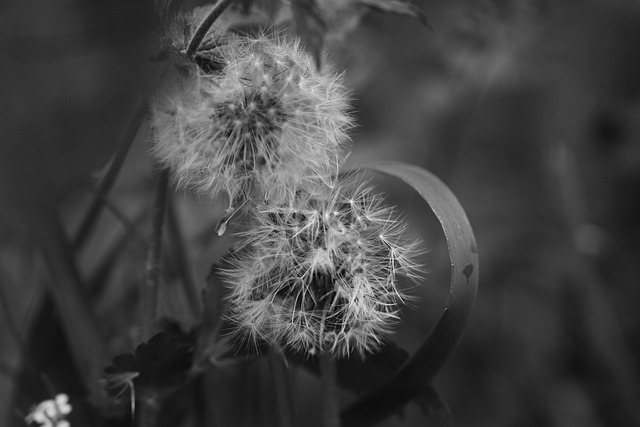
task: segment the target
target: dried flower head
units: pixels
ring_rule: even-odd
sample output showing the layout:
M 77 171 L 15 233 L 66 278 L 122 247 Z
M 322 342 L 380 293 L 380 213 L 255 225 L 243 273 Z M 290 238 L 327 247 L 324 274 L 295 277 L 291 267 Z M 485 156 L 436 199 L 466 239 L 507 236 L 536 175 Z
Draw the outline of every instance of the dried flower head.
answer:
M 227 196 L 231 207 L 240 205 L 248 199 L 285 201 L 297 184 L 319 175 L 326 175 L 337 170 L 343 146 L 348 139 L 346 132 L 353 122 L 348 112 L 348 97 L 341 78 L 326 65 L 322 71 L 317 70 L 312 59 L 295 40 L 281 35 L 252 38 L 230 34 L 217 41 L 216 47 L 210 50 L 211 62 L 223 64 L 220 71 L 207 73 L 199 69 L 186 79 L 181 89 L 168 94 L 155 105 L 152 124 L 156 134 L 154 152 L 157 160 L 171 168 L 178 185 L 194 187 L 201 193 L 213 198 Z
M 405 240 L 405 224 L 396 218 L 391 209 L 383 205 L 381 197 L 372 193 L 370 189 L 326 187 L 322 191 L 302 192 L 288 204 L 266 205 L 257 208 L 257 226 L 244 234 L 245 244 L 225 274 L 232 288 L 230 318 L 240 333 L 253 340 L 262 339 L 277 347 L 308 353 L 327 352 L 344 357 L 355 351 L 362 355 L 378 347 L 383 334 L 388 332 L 398 317 L 399 304 L 405 297 L 397 286 L 397 275 L 416 277 L 417 266 L 413 258 L 419 251 L 419 242 Z

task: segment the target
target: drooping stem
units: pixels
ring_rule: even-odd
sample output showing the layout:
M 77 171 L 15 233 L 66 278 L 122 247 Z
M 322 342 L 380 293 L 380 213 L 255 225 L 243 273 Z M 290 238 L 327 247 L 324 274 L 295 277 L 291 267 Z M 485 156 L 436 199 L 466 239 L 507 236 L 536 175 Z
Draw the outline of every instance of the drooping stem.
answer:
M 186 50 L 186 55 L 190 57 L 194 56 L 209 29 L 218 18 L 234 0 L 219 0 L 213 7 L 211 11 L 199 26 L 190 41 Z
M 322 423 L 323 427 L 340 427 L 340 416 L 337 399 L 338 386 L 337 385 L 337 377 L 336 362 L 332 355 L 327 353 L 324 353 L 319 356 L 320 373 L 322 384 L 322 410 L 323 418 Z
M 152 227 L 150 243 L 147 254 L 146 269 L 146 277 L 142 295 L 142 311 L 141 338 L 144 340 L 150 338 L 153 326 L 156 318 L 159 284 L 161 269 L 162 243 L 163 229 L 167 203 L 168 173 L 166 169 L 160 172 L 157 187 L 156 194 L 152 211 Z

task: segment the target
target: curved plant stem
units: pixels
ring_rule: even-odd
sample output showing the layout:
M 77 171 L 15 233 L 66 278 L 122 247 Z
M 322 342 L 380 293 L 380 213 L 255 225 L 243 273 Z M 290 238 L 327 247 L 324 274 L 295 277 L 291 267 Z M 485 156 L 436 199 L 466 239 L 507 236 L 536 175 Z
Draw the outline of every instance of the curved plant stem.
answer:
M 185 52 L 188 57 L 193 57 L 210 28 L 217 19 L 234 0 L 219 0 L 213 7 L 211 11 L 199 26 L 189 43 Z
M 445 184 L 429 172 L 417 166 L 396 162 L 379 162 L 370 165 L 366 168 L 400 179 L 414 188 L 429 205 L 441 224 L 446 237 L 451 265 L 451 279 L 449 299 L 442 315 L 419 348 L 403 366 L 384 384 L 361 397 L 343 411 L 341 415 L 344 426 L 366 426 L 375 424 L 396 412 L 428 386 L 458 345 L 474 303 L 478 281 L 478 259 L 475 238 L 465 212 L 458 201 Z

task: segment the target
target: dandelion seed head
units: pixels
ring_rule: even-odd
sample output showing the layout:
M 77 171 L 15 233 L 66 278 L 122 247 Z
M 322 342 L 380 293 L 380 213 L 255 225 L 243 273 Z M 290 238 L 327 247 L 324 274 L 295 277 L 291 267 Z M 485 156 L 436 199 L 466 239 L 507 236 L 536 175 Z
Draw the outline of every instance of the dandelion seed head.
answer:
M 405 226 L 372 190 L 361 187 L 349 189 L 325 185 L 306 193 L 297 193 L 298 197 L 287 204 L 257 206 L 255 228 L 243 233 L 244 246 L 225 274 L 231 289 L 229 318 L 236 326 L 239 334 L 249 339 L 264 340 L 277 347 L 310 354 L 327 352 L 346 357 L 353 352 L 363 355 L 379 347 L 383 334 L 388 333 L 397 321 L 400 304 L 407 298 L 397 285 L 397 276 L 402 275 L 416 280 L 418 267 L 414 257 L 421 252 L 419 242 L 406 239 Z
M 156 133 L 153 152 L 158 161 L 172 170 L 174 179 L 179 186 L 192 188 L 212 199 L 225 197 L 233 207 L 248 198 L 283 202 L 293 197 L 292 189 L 319 175 L 326 176 L 336 170 L 343 156 L 343 149 L 349 140 L 347 132 L 354 123 L 349 111 L 349 98 L 341 77 L 328 66 L 318 72 L 312 59 L 294 39 L 280 35 L 262 35 L 255 39 L 228 33 L 209 51 L 218 63 L 225 64 L 219 72 L 208 73 L 198 69 L 181 82 L 178 89 L 157 98 L 153 109 L 152 127 Z

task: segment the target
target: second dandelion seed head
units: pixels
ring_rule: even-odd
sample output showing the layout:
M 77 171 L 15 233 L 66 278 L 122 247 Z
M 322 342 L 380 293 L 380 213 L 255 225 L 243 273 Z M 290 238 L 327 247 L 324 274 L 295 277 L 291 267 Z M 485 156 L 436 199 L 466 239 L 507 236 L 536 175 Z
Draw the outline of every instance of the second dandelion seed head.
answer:
M 399 306 L 405 297 L 397 283 L 397 275 L 415 277 L 417 265 L 413 261 L 419 247 L 417 242 L 406 239 L 403 223 L 394 216 L 392 210 L 384 206 L 381 197 L 364 188 L 352 189 L 327 187 L 322 191 L 300 192 L 292 203 L 259 207 L 256 215 L 258 226 L 245 234 L 245 246 L 227 273 L 228 280 L 233 284 L 230 318 L 240 333 L 251 339 L 264 340 L 277 347 L 305 353 L 327 352 L 339 356 L 346 356 L 353 352 L 363 355 L 378 347 L 383 336 L 397 322 Z

